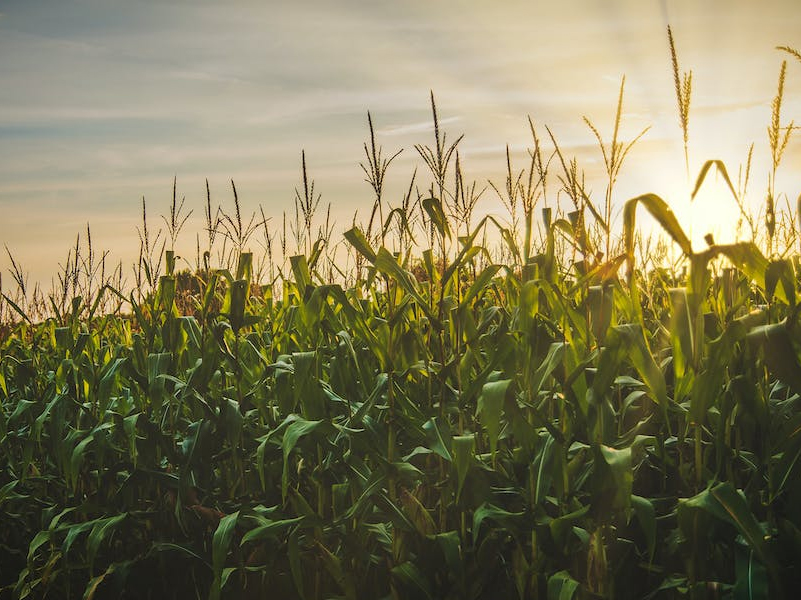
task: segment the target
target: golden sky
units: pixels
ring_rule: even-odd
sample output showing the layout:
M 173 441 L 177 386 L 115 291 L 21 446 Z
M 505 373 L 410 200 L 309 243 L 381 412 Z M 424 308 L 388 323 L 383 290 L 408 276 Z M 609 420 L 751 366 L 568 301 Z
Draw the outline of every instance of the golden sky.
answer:
M 387 174 L 390 204 L 399 199 L 419 161 L 413 144 L 433 142 L 428 92 L 435 93 L 442 126 L 451 140 L 466 134 L 459 147 L 467 177 L 484 186 L 489 179 L 503 186 L 507 143 L 517 168 L 524 168 L 530 140 L 527 119 L 530 115 L 544 139 L 549 126 L 565 152 L 585 169 L 592 198 L 602 201 L 601 155 L 582 117 L 587 116 L 609 139 L 621 77 L 626 76 L 622 135 L 625 140 L 650 127 L 631 154 L 618 182 L 618 202 L 648 191 L 663 195 L 699 237 L 708 228 L 724 241 L 736 215 L 733 204 L 715 197 L 715 182 L 691 209 L 686 198 L 687 181 L 666 34 L 668 22 L 673 28 L 682 69 L 693 71 L 694 92 L 690 117 L 690 177 L 710 158 L 724 159 L 734 177 L 752 142 L 756 145 L 749 201 L 760 204 L 766 185 L 767 127 L 781 61 L 788 59 L 783 119 L 801 121 L 801 62 L 775 49 L 778 44 L 801 48 L 801 9 L 796 1 L 565 0 L 561 2 L 406 1 L 190 2 L 78 0 L 2 1 L 0 11 L 0 240 L 44 287 L 88 221 L 96 245 L 127 265 L 135 260 L 142 195 L 147 199 L 153 227 L 168 209 L 174 175 L 188 206 L 201 216 L 207 177 L 216 202 L 230 203 L 230 179 L 234 178 L 245 213 L 262 207 L 276 225 L 293 206 L 294 188 L 300 184 L 300 154 L 303 149 L 324 204 L 331 203 L 337 232 L 349 228 L 355 211 L 368 212 L 372 198 L 360 167 L 370 110 L 385 153 L 405 149 Z M 793 203 L 801 188 L 799 143 L 791 143 L 776 185 Z M 193 250 L 198 226 L 190 223 L 180 243 Z M 496 213 L 500 205 L 486 192 L 478 210 Z M 0 268 L 7 270 L 10 261 L 2 255 Z

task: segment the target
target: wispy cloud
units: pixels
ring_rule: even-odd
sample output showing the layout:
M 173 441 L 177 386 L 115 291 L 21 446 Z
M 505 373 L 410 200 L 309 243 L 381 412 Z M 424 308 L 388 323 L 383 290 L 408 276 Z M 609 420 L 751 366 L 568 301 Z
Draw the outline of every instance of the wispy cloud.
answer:
M 392 125 L 383 127 L 378 130 L 378 134 L 388 136 L 395 136 L 404 135 L 434 130 L 434 125 L 432 120 L 398 125 Z M 460 121 L 461 117 L 457 116 L 453 116 L 440 119 L 437 120 L 441 126 Z
M 696 72 L 691 140 L 698 157 L 719 157 L 714 144 L 738 149 L 765 137 L 763 115 L 774 93 L 779 60 L 772 47 L 796 38 L 801 16 L 789 0 L 760 5 L 732 0 L 723 19 L 709 6 L 686 0 L 658 4 L 629 0 L 540 3 L 516 0 L 496 4 L 466 0 L 454 5 L 424 1 L 358 0 L 264 3 L 253 0 L 221 4 L 212 0 L 189 3 L 134 0 L 112 6 L 100 0 L 4 4 L 0 21 L 0 209 L 26 211 L 38 206 L 61 218 L 78 210 L 82 221 L 122 214 L 137 196 L 163 197 L 174 174 L 201 198 L 205 175 L 223 185 L 229 177 L 241 178 L 243 203 L 264 201 L 277 214 L 289 207 L 298 175 L 298 155 L 304 147 L 321 190 L 343 222 L 364 195 L 359 168 L 369 109 L 386 147 L 430 141 L 431 120 L 428 92 L 434 90 L 442 127 L 452 140 L 462 133 L 465 164 L 477 181 L 502 176 L 507 142 L 522 166 L 530 140 L 526 116 L 553 129 L 564 148 L 592 168 L 597 153 L 581 116 L 587 114 L 603 133 L 612 120 L 621 75 L 627 74 L 623 134 L 654 125 L 632 156 L 631 177 L 644 186 L 648 163 L 671 151 L 679 135 L 664 29 L 667 13 L 674 25 L 682 66 Z M 0 241 L 23 244 L 31 236 L 6 218 L 0 224 Z M 388 178 L 399 181 L 414 169 L 415 152 L 404 152 Z M 59 236 L 63 231 L 43 227 L 41 236 Z M 787 115 L 800 109 L 787 98 Z M 788 73 L 788 95 L 795 84 Z M 42 271 L 51 257 L 42 256 Z

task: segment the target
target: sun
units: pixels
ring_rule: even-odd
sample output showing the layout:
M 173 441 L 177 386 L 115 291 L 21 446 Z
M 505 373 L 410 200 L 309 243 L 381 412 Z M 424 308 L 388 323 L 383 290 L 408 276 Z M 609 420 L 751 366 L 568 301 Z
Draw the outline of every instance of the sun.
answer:
M 694 248 L 700 249 L 711 240 L 718 244 L 727 244 L 739 241 L 744 241 L 744 236 L 750 236 L 750 232 L 743 228 L 741 211 L 734 195 L 722 178 L 713 179 L 704 182 L 693 199 L 689 203 L 689 225 L 692 229 L 691 238 Z
M 707 247 L 710 242 L 717 244 L 725 244 L 750 240 L 750 230 L 742 221 L 740 209 L 732 191 L 723 178 L 710 173 L 693 198 L 690 184 L 683 182 L 665 183 L 663 198 L 668 202 L 685 234 L 691 239 L 693 251 L 700 251 Z

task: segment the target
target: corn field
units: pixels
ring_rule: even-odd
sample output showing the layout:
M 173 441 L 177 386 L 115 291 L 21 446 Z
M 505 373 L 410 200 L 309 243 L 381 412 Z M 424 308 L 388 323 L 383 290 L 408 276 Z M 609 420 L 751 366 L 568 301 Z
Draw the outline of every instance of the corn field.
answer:
M 429 178 L 393 208 L 384 197 L 383 178 L 391 162 L 376 144 L 372 121 L 363 167 L 375 199 L 369 224 L 356 223 L 336 242 L 304 164 L 294 220 L 273 238 L 263 213 L 243 218 L 235 191 L 234 212 L 215 211 L 207 199 L 208 250 L 199 246 L 196 269 L 178 270 L 173 246 L 185 219 L 175 195 L 160 246 L 142 219 L 142 249 L 133 286 L 123 287 L 119 272 L 101 274 L 94 251 L 76 246 L 37 317 L 27 297 L 3 290 L 0 349 L 0 598 L 196 598 L 377 599 L 790 598 L 801 583 L 801 343 L 798 215 L 775 208 L 772 183 L 764 213 L 749 215 L 722 162 L 707 161 L 696 178 L 696 192 L 711 171 L 720 173 L 757 236 L 751 241 L 696 249 L 665 200 L 650 193 L 619 202 L 612 188 L 631 144 L 617 140 L 623 95 L 622 83 L 613 138 L 608 146 L 592 123 L 610 176 L 605 205 L 596 207 L 585 192 L 577 165 L 565 157 L 548 129 L 554 152 L 547 154 L 532 122 L 531 164 L 518 173 L 507 155 L 508 181 L 494 189 L 509 214 L 472 219 L 480 191 L 463 180 L 457 144 L 441 133 L 432 95 L 435 145 L 415 147 Z M 780 121 L 781 85 L 774 105 L 773 178 L 793 127 Z M 638 233 L 637 218 L 648 213 L 667 237 L 661 249 Z M 549 179 L 573 205 L 567 211 L 545 206 Z M 689 104 L 690 85 L 681 86 L 675 62 L 678 105 Z M 249 249 L 258 233 L 265 233 L 265 258 Z M 617 228 L 611 210 L 618 201 L 624 218 Z M 25 282 L 15 261 L 13 279 Z

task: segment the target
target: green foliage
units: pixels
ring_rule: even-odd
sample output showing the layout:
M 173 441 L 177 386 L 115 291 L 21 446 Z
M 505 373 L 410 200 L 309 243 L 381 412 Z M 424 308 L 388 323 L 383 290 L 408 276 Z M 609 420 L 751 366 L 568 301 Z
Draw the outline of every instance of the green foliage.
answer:
M 482 253 L 462 250 L 456 267 L 428 283 L 418 282 L 384 246 L 374 251 L 355 229 L 346 235 L 388 286 L 359 289 L 315 284 L 316 275 L 302 255 L 293 259 L 295 281 L 280 302 L 242 293 L 251 258 L 240 261 L 242 279 L 209 277 L 197 299 L 220 310 L 201 319 L 176 312 L 174 282 L 162 277 L 155 304 L 141 304 L 130 316 L 103 316 L 57 328 L 55 322 L 23 323 L 2 344 L 2 596 L 135 597 L 150 594 L 219 598 L 268 593 L 300 598 L 344 597 L 479 598 L 672 597 L 716 585 L 740 597 L 779 596 L 797 584 L 793 560 L 801 538 L 798 466 L 801 455 L 796 307 L 798 280 L 794 261 L 769 262 L 745 246 L 712 247 L 692 263 L 689 279 L 662 296 L 663 306 L 632 311 L 626 284 L 613 276 L 597 286 L 520 276 L 499 263 L 474 272 Z M 744 274 L 727 296 L 745 298 L 736 309 L 717 304 L 719 284 L 709 264 L 720 253 Z M 645 290 L 654 283 L 635 274 L 634 284 Z M 669 316 L 664 323 L 653 320 L 654 308 Z
M 529 187 L 508 168 L 509 225 L 487 216 L 476 226 L 454 209 L 467 206 L 460 171 L 453 191 L 444 177 L 459 165 L 457 142 L 447 146 L 437 123 L 434 148 L 417 147 L 435 181 L 418 205 L 390 210 L 378 234 L 355 224 L 343 235 L 356 265 L 355 272 L 332 278 L 327 225 L 314 240 L 313 218 L 319 199 L 306 177 L 298 195 L 297 254 L 288 257 L 271 283 L 262 287 L 253 254 L 243 248 L 257 227 L 237 215 L 218 220 L 236 249 L 213 271 L 208 251 L 195 273 L 177 273 L 172 249 L 165 252 L 166 273 L 161 274 L 144 221 L 140 287 L 129 293 L 109 286 L 56 303 L 48 318 L 30 318 L 23 303 L 2 295 L 14 315 L 0 335 L 0 598 L 367 598 L 520 599 L 787 597 L 801 584 L 801 415 L 801 355 L 797 301 L 801 279 L 797 255 L 763 254 L 755 242 L 715 245 L 697 252 L 667 202 L 648 192 L 624 203 L 622 232 L 612 238 L 611 180 L 604 215 L 596 215 L 570 164 L 558 153 L 576 210 L 564 217 L 546 206 L 540 247 L 533 233 L 534 192 L 544 194 L 544 165 L 533 154 Z M 637 254 L 637 207 L 646 209 L 681 251 L 682 275 Z M 372 120 L 367 172 L 382 220 L 381 184 L 388 163 L 376 149 Z M 613 181 L 630 146 L 618 140 L 622 86 L 612 146 L 607 150 L 594 126 Z M 104 292 L 130 304 L 130 314 L 100 309 Z M 742 205 L 722 162 L 706 162 L 695 190 L 714 166 Z M 686 140 L 690 85 L 677 86 Z M 174 201 L 168 229 L 172 244 L 183 222 Z M 526 236 L 518 241 L 514 209 L 523 204 Z M 493 227 L 503 245 L 498 252 L 485 240 Z M 388 228 L 394 217 L 401 225 L 396 239 Z M 210 203 L 207 209 L 211 247 L 214 228 Z M 430 244 L 413 249 L 413 233 Z

